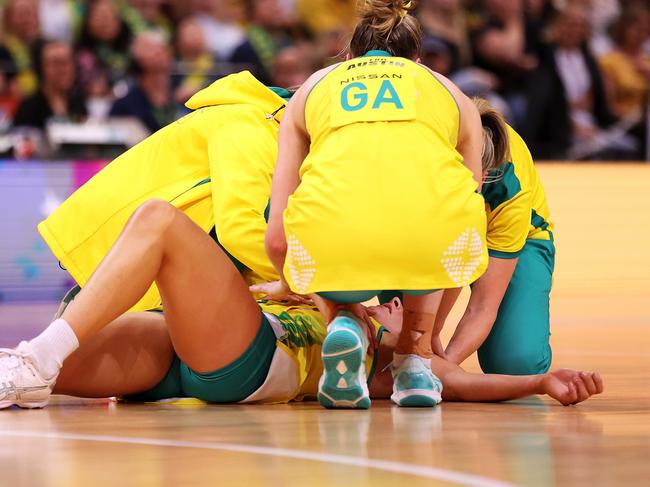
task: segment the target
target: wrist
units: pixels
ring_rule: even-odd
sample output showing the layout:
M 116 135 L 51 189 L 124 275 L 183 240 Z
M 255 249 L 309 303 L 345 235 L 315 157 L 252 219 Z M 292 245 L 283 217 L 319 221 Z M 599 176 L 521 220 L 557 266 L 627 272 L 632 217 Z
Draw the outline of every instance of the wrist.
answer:
M 546 383 L 549 377 L 548 373 L 541 374 L 532 376 L 533 386 L 533 390 L 535 394 L 541 395 L 546 394 Z

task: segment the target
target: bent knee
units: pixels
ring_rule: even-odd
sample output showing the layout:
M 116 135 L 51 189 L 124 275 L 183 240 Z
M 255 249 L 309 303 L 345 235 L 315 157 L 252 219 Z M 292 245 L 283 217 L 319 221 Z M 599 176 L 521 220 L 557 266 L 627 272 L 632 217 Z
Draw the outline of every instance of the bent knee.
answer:
M 139 206 L 133 214 L 130 220 L 129 225 L 136 228 L 145 230 L 149 232 L 162 231 L 166 228 L 173 219 L 175 215 L 179 210 L 165 200 L 159 199 L 151 199 Z
M 551 352 L 550 345 L 541 349 L 533 350 L 521 350 L 503 349 L 499 351 L 492 350 L 486 351 L 479 350 L 478 354 L 480 366 L 484 373 L 489 374 L 522 375 L 536 375 L 545 373 L 549 370 L 551 363 Z

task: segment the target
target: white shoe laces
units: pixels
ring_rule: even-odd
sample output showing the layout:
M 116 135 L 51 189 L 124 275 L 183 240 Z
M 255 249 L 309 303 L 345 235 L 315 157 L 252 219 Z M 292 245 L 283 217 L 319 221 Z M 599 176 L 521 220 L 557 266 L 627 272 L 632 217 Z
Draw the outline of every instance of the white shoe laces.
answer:
M 0 380 L 13 380 L 19 375 L 21 371 L 28 370 L 32 376 L 37 377 L 37 375 L 32 362 L 28 357 L 19 351 L 14 349 L 0 349 Z

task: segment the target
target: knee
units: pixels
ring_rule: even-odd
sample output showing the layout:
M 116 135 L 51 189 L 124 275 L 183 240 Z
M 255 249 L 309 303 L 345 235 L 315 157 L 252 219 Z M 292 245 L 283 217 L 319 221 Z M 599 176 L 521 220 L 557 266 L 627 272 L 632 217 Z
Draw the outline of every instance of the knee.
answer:
M 169 225 L 178 211 L 174 206 L 163 200 L 159 199 L 152 199 L 147 201 L 138 207 L 132 216 L 129 222 L 129 228 L 139 230 L 151 235 L 158 235 L 166 230 Z
M 499 350 L 493 348 L 488 350 L 479 350 L 478 356 L 480 365 L 484 373 L 489 374 L 524 375 L 537 375 L 547 372 L 550 367 L 551 361 L 551 350 L 549 344 L 544 347 L 533 349 L 503 347 Z

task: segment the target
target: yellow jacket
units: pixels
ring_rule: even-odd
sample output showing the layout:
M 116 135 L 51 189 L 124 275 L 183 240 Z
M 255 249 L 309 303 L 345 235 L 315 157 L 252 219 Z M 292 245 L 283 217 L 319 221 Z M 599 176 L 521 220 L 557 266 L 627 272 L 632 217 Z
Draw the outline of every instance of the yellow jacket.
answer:
M 219 80 L 193 96 L 186 104 L 193 112 L 155 133 L 117 158 L 69 198 L 38 227 L 48 246 L 79 285 L 84 285 L 114 242 L 137 207 L 149 199 L 159 198 L 169 202 L 184 212 L 206 232 L 214 226 L 221 244 L 258 277 L 267 281 L 278 278 L 264 251 L 265 217 L 277 152 L 277 135 L 280 117 L 285 101 L 258 81 L 248 72 L 242 72 Z M 131 311 L 141 311 L 160 306 L 160 296 L 154 285 Z

